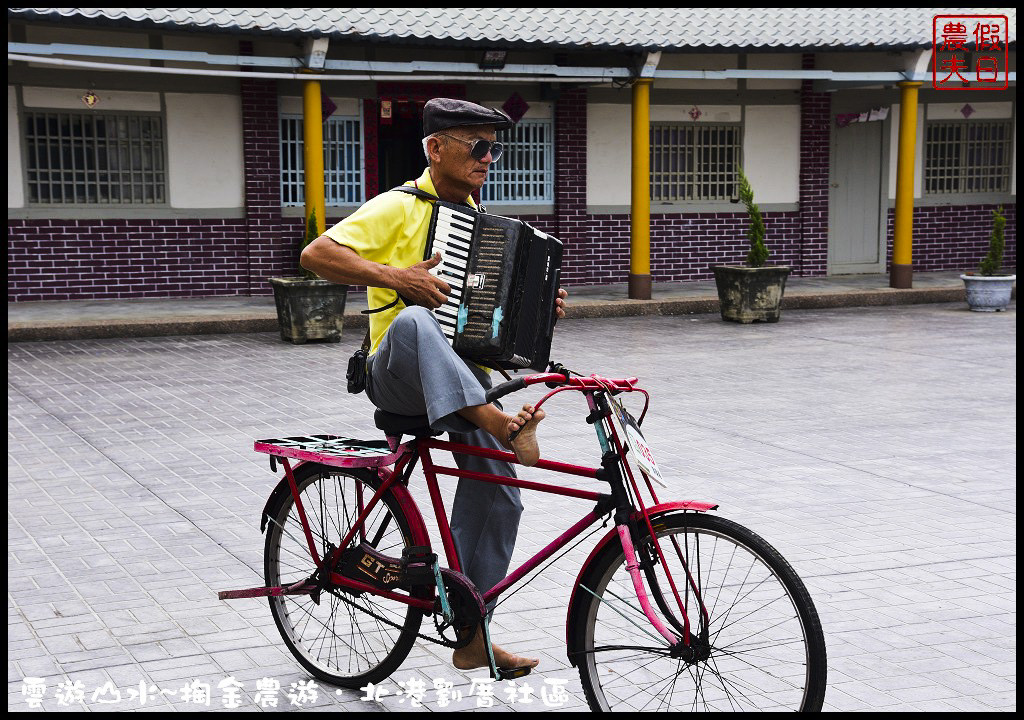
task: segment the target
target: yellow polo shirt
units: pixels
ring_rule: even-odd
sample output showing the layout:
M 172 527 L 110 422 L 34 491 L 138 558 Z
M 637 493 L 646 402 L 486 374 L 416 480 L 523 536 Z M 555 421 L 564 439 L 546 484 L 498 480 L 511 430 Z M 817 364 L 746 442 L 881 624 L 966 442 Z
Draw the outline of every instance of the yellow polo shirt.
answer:
M 407 268 L 423 260 L 433 203 L 407 193 L 384 191 L 365 203 L 355 212 L 328 230 L 324 234 L 340 244 L 349 247 L 364 259 L 397 268 Z M 387 329 L 405 305 L 400 303 L 382 312 L 370 314 L 371 354 L 376 352 Z M 391 289 L 368 287 L 368 308 L 373 309 L 387 305 L 396 299 L 396 292 Z M 417 180 L 404 183 L 436 196 L 428 167 Z M 475 204 L 471 197 L 465 201 L 475 208 Z

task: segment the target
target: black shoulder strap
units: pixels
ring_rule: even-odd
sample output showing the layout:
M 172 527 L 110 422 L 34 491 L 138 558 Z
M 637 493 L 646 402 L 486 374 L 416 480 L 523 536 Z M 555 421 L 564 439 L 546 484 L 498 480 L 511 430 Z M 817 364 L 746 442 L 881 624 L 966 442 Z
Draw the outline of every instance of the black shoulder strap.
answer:
M 439 200 L 438 197 L 416 187 L 411 187 L 406 185 L 402 185 L 391 189 L 391 191 L 398 191 L 413 195 L 419 198 L 432 202 Z M 396 293 L 396 299 L 387 305 L 378 308 L 362 311 L 362 314 L 372 314 L 386 310 L 402 302 L 409 305 L 405 298 Z M 484 212 L 483 206 L 478 206 L 479 212 Z
M 413 195 L 422 199 L 433 202 L 439 200 L 438 197 L 418 188 L 404 185 L 392 188 L 392 191 L 398 191 Z M 477 208 L 470 208 L 483 213 L 487 212 L 483 205 L 477 205 Z M 468 203 L 464 203 L 469 207 Z
M 433 202 L 439 199 L 439 198 L 419 188 L 402 185 L 391 189 L 391 191 L 398 191 L 413 195 L 419 198 Z M 378 308 L 362 311 L 362 314 L 374 314 L 388 309 L 397 305 L 400 301 L 405 302 L 405 299 L 396 293 L 396 299 L 384 306 Z M 406 301 L 406 305 L 410 304 Z
M 438 197 L 418 188 L 403 185 L 391 189 L 393 191 L 397 191 L 407 193 L 428 201 L 435 201 L 439 199 Z

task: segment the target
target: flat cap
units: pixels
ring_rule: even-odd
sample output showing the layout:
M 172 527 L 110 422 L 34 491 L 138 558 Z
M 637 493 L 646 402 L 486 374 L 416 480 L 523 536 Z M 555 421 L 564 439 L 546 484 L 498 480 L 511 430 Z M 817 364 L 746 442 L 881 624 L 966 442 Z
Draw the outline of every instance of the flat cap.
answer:
M 515 124 L 508 115 L 500 110 L 486 107 L 463 100 L 448 98 L 435 98 L 428 101 L 423 107 L 423 131 L 425 137 L 449 128 L 479 125 L 494 125 L 496 130 L 503 130 L 511 127 Z

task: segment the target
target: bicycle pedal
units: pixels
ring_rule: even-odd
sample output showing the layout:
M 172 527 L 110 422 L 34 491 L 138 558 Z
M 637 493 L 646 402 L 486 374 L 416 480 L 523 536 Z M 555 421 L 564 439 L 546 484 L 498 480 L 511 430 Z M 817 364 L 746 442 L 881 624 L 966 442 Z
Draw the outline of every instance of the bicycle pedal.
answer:
M 508 680 L 517 679 L 529 675 L 533 668 L 530 666 L 523 666 L 509 669 L 497 668 L 497 676 L 496 680 Z
M 409 587 L 414 586 L 435 586 L 435 580 L 434 567 L 437 561 L 437 555 L 431 552 L 429 546 L 412 546 L 403 549 L 401 564 L 403 572 L 403 586 Z

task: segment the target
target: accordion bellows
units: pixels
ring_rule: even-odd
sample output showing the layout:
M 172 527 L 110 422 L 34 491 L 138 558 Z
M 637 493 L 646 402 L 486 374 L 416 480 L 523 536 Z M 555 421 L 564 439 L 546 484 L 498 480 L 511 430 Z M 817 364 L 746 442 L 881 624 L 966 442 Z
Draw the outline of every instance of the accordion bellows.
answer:
M 466 359 L 494 368 L 511 369 L 532 368 L 543 371 L 548 363 L 556 314 L 555 309 L 562 256 L 561 242 L 521 221 L 476 211 L 465 206 L 436 200 L 429 228 L 424 260 L 440 251 L 442 262 L 430 271 L 451 286 L 447 303 L 433 311 L 455 352 Z

